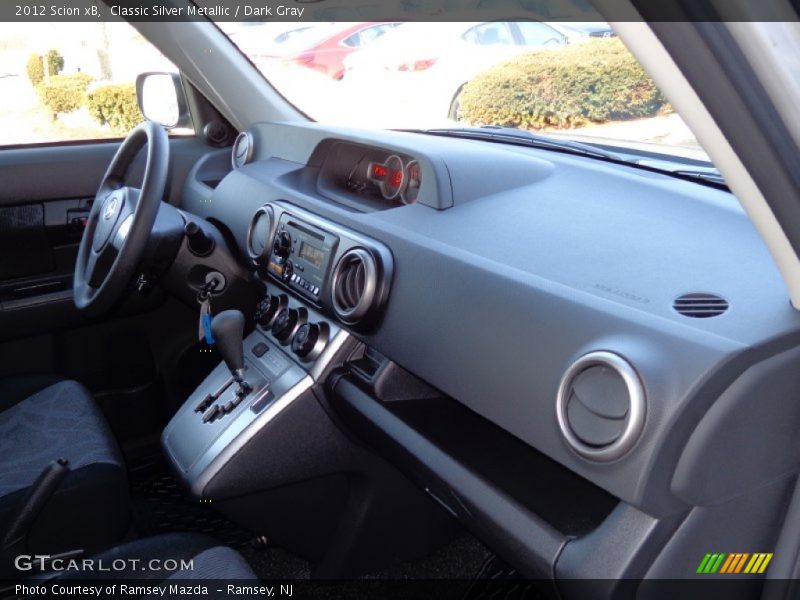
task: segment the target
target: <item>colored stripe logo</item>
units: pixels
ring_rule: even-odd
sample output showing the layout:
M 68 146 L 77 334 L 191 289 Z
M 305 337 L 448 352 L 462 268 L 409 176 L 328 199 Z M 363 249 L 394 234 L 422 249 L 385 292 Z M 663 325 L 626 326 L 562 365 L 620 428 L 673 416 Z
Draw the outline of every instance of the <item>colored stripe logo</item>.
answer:
M 773 557 L 773 553 L 707 553 L 702 560 L 696 571 L 699 574 L 763 574 Z

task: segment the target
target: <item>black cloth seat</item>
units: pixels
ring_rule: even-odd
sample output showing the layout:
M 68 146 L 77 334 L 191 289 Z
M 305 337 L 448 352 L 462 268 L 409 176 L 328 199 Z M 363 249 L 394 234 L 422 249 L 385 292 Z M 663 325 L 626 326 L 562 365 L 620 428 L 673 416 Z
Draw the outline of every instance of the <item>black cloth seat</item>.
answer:
M 80 549 L 92 552 L 119 542 L 127 529 L 129 521 L 129 502 L 126 470 L 117 444 L 103 416 L 88 391 L 80 383 L 47 377 L 27 377 L 0 381 L 0 534 L 4 537 L 31 487 L 45 468 L 53 461 L 63 458 L 68 460 L 70 469 L 29 532 L 27 552 L 51 554 Z

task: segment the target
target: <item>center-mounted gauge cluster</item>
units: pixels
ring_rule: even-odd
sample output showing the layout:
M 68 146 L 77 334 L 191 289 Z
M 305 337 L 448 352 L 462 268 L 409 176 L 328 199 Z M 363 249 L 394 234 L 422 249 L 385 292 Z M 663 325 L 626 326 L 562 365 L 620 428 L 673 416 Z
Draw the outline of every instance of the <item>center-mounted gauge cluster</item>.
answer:
M 280 202 L 273 202 L 260 207 L 251 219 L 247 239 L 247 251 L 262 280 L 277 282 L 295 294 L 311 308 L 327 313 L 342 323 L 363 329 L 377 322 L 387 298 L 393 270 L 392 254 L 383 244 L 341 227 L 296 207 Z M 325 328 L 310 325 L 304 329 L 303 314 L 289 312 L 279 319 L 287 304 L 279 304 L 278 297 L 269 297 L 269 304 L 261 307 L 264 322 L 280 321 L 283 325 L 272 332 L 282 343 L 291 343 L 295 335 L 300 334 L 297 353 L 301 355 L 327 336 Z M 400 183 L 406 185 L 403 174 Z
M 378 186 L 382 196 L 387 200 L 394 200 L 398 198 L 405 204 L 416 203 L 421 185 L 421 170 L 419 162 L 413 159 L 405 163 L 398 155 L 391 155 L 383 162 L 369 162 L 367 168 L 367 178 Z

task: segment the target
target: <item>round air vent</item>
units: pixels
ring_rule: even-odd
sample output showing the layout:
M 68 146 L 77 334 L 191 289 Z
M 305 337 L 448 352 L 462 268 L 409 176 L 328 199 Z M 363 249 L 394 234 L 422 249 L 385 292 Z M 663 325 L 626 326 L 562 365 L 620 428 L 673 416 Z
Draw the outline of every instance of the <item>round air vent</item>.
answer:
M 728 310 L 729 306 L 728 302 L 723 298 L 714 294 L 706 293 L 690 293 L 677 297 L 673 304 L 673 308 L 680 314 L 687 317 L 696 318 L 710 318 L 722 315 Z
M 639 378 L 632 366 L 624 358 L 609 352 L 600 351 L 590 353 L 578 359 L 565 373 L 560 384 L 557 399 L 557 418 L 562 434 L 572 449 L 585 458 L 605 462 L 618 459 L 631 449 L 641 433 L 644 424 L 646 408 L 644 391 Z
M 261 262 L 269 253 L 271 246 L 271 238 L 273 219 L 273 211 L 271 206 L 263 206 L 256 211 L 250 222 L 247 235 L 247 247 L 250 258 L 257 264 Z
M 341 258 L 334 269 L 332 284 L 332 293 L 334 309 L 338 317 L 346 323 L 353 324 L 364 318 L 372 306 L 375 297 L 377 286 L 377 266 L 373 257 L 369 252 L 362 248 L 355 248 L 347 251 Z
M 234 169 L 239 168 L 248 163 L 252 158 L 254 150 L 254 140 L 252 134 L 247 131 L 243 131 L 237 136 L 233 144 L 232 151 L 232 165 Z

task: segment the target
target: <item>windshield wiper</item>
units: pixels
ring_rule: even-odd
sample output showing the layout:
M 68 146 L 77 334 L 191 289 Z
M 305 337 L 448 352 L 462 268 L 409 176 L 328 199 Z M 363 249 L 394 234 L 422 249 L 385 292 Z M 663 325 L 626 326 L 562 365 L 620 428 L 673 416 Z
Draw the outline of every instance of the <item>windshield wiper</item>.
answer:
M 586 144 L 569 140 L 558 139 L 548 136 L 514 128 L 487 125 L 478 127 L 439 128 L 415 130 L 420 133 L 450 137 L 463 137 L 463 138 L 516 144 L 559 151 L 606 160 L 628 162 L 622 157 L 614 153 Z

